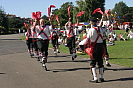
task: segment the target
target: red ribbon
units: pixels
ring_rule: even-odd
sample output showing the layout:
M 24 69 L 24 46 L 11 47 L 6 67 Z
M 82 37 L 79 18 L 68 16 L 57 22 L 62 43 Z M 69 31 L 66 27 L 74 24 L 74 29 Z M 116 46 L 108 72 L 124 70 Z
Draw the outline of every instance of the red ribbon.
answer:
M 52 5 L 50 5 L 50 8 L 56 8 L 56 6 Z
M 85 12 L 86 11 L 82 11 L 80 12 L 75 16 L 77 17 L 82 16 Z
M 68 15 L 70 18 L 70 8 L 72 7 L 68 6 L 67 11 L 68 9 Z
M 24 25 L 28 31 L 29 26 L 28 28 L 28 26 L 25 22 Z
M 51 10 L 49 6 L 48 11 L 48 15 L 50 18 L 50 14 Z
M 53 21 L 55 16 L 54 13 L 51 17 L 51 21 Z
M 59 15 L 56 15 L 56 19 L 59 24 L 60 20 L 58 16 Z
M 111 13 L 110 12 L 110 9 L 109 9 L 104 12 L 108 17 Z
M 32 12 L 32 18 L 35 19 L 36 19 L 36 13 L 34 12 Z
M 104 13 L 101 11 L 101 8 L 98 8 L 94 10 L 92 14 L 96 14 L 94 13 L 98 12 L 102 14 Z
M 40 20 L 41 16 L 41 12 L 40 11 L 36 12 L 37 21 L 38 20 Z
M 30 25 L 33 25 L 33 23 L 34 22 L 30 21 Z
M 51 8 L 56 8 L 56 6 L 52 5 L 51 4 L 48 8 L 48 15 L 50 18 Z
M 36 12 L 32 12 L 32 18 L 35 20 L 40 20 L 41 14 L 41 12 L 39 10 L 38 12 L 34 13 Z

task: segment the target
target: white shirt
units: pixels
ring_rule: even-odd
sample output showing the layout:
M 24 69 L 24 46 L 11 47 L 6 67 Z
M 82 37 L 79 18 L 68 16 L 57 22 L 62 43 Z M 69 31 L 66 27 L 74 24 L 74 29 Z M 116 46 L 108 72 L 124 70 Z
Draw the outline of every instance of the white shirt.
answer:
M 43 28 L 38 26 L 40 25 L 37 25 L 35 29 L 37 34 L 37 38 L 44 39 L 44 40 L 49 39 L 50 35 L 50 29 L 48 25 L 44 27 L 44 28 L 43 32 L 48 36 L 46 37 L 43 33 L 39 34 L 41 31 L 40 27 L 41 28 Z M 47 39 L 47 37 L 48 37 L 48 38 Z
M 31 30 L 32 38 L 37 38 L 37 34 L 35 30 L 34 29 L 33 30 L 31 26 Z
M 26 39 L 31 38 L 32 38 L 32 37 L 31 33 L 25 32 Z
M 129 37 L 132 38 L 133 38 L 133 31 L 130 31 L 129 33 Z
M 70 29 L 70 27 L 66 26 L 65 26 L 67 37 L 70 37 L 68 36 Z M 75 33 L 74 29 L 73 29 L 70 34 L 70 36 L 74 36 L 75 34 Z
M 87 33 L 87 38 L 90 38 L 91 42 L 93 42 L 94 43 L 98 35 L 96 30 L 94 28 L 90 28 L 88 34 Z M 100 37 L 99 37 L 96 43 L 103 43 L 103 39 Z M 100 32 L 103 37 L 103 32 L 100 27 Z M 97 28 L 97 27 L 96 26 L 96 28 Z
M 125 28 L 126 29 L 129 27 L 126 23 Z

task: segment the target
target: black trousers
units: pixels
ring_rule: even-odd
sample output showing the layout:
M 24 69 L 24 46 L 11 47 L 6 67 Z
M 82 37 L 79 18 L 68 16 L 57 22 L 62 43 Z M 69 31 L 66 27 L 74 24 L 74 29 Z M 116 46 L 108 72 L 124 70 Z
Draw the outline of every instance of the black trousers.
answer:
M 53 39 L 51 40 L 52 42 L 52 46 L 55 47 L 56 45 L 60 45 L 58 43 L 58 38 Z
M 48 50 L 49 44 L 49 40 L 38 39 L 37 42 L 37 46 L 41 53 L 45 55 L 47 58 L 48 54 Z
M 28 48 L 29 51 L 32 47 L 33 48 L 32 38 L 28 38 L 28 40 L 26 40 L 26 44 Z
M 105 55 L 108 55 L 107 47 L 106 42 L 106 40 L 103 40 L 104 52 L 105 50 Z
M 103 62 L 102 55 L 103 47 L 103 43 L 96 43 L 94 47 L 93 59 L 91 59 L 90 67 L 91 66 L 92 67 L 96 67 L 96 63 L 97 64 L 99 68 L 103 67 Z
M 32 40 L 34 51 L 38 51 L 37 42 L 37 38 L 33 38 Z
M 71 38 L 67 38 L 67 46 L 69 49 L 71 55 L 74 48 L 75 50 L 75 37 L 69 37 Z

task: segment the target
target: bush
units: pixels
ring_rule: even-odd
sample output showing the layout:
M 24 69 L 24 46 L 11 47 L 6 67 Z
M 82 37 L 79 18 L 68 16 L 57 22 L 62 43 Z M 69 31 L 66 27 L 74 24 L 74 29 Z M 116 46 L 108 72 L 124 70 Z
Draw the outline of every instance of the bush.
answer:
M 2 26 L 0 26 L 0 34 L 5 34 L 6 32 L 6 28 Z

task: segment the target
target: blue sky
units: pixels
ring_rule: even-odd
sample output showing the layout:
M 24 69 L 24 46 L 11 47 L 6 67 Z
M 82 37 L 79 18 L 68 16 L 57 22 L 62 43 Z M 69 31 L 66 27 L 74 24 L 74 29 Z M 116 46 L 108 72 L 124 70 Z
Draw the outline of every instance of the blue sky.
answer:
M 75 6 L 75 1 L 77 0 L 0 0 L 0 6 L 2 6 L 5 12 L 11 14 L 22 17 L 31 17 L 31 12 L 41 11 L 42 13 L 42 15 L 47 15 L 47 9 L 50 5 L 54 5 L 57 7 L 55 8 L 60 8 L 61 5 L 66 2 L 73 2 Z M 106 6 L 105 4 L 105 9 L 110 9 L 114 8 L 114 5 L 119 2 L 122 1 L 125 3 L 126 3 L 127 6 L 132 7 L 133 7 L 133 1 L 131 0 L 105 0 L 106 2 L 105 1 Z

